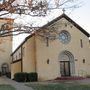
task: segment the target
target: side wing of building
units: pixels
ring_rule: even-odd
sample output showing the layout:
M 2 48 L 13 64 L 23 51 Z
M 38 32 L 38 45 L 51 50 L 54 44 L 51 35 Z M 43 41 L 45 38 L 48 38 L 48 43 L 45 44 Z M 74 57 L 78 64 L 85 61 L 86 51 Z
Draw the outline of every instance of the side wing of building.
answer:
M 35 62 L 36 64 L 35 60 L 36 56 L 35 58 L 35 35 L 33 35 L 35 34 L 31 35 L 24 40 L 17 49 L 13 52 L 11 56 L 12 56 L 11 72 L 11 78 L 13 79 L 14 78 L 14 74 L 20 72 L 25 72 L 29 73 L 32 72 L 36 72 L 36 66 Z

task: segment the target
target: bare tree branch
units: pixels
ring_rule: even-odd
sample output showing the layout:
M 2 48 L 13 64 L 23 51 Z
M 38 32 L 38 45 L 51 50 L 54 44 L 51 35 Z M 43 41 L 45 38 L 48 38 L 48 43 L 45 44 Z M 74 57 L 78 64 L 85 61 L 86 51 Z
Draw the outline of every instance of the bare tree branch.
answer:
M 18 4 L 14 5 L 13 3 L 17 0 L 9 0 L 7 1 L 6 1 L 1 4 L 0 4 L 0 17 L 6 15 L 10 13 L 12 14 L 16 14 L 23 15 L 21 14 L 33 16 L 35 17 L 36 16 L 40 17 L 38 16 L 43 16 L 47 15 L 47 11 L 55 9 L 63 9 L 63 8 L 67 9 L 70 8 L 68 9 L 73 8 L 77 8 L 79 7 L 79 3 L 75 3 L 79 0 L 54 0 L 55 4 L 53 7 L 50 7 L 49 2 L 48 4 L 47 0 L 25 0 L 25 3 L 27 4 L 20 4 L 22 5 Z M 4 25 L 2 25 L 0 32 L 0 37 L 9 36 L 17 35 L 19 34 L 26 33 L 30 33 L 34 32 L 34 31 L 39 29 L 41 27 L 35 27 L 29 26 L 23 25 L 25 26 L 20 25 L 22 26 L 19 25 L 18 27 L 13 26 L 12 28 L 8 30 L 9 29 L 4 28 L 6 24 Z M 48 31 L 48 34 L 52 35 L 56 35 L 54 34 L 56 33 L 52 34 L 51 32 L 49 33 Z M 1 13 L 2 12 L 4 11 L 8 11 L 5 13 Z M 71 4 L 69 5 L 67 7 L 67 4 Z M 45 34 L 47 34 L 47 33 L 46 31 Z
M 0 14 L 0 16 L 3 16 L 8 14 L 10 13 L 2 13 L 4 14 Z
M 7 24 L 3 24 L 0 30 L 0 37 L 9 36 L 13 36 L 24 33 L 30 34 L 30 33 L 34 32 L 40 28 L 41 27 L 36 27 L 28 26 L 20 25 L 12 26 L 12 24 L 6 23 Z
M 75 4 L 73 3 L 79 1 L 77 0 L 60 0 L 62 1 L 58 0 L 55 0 L 56 6 L 54 4 L 54 7 L 49 7 L 49 3 L 45 0 L 40 0 L 42 1 L 38 0 L 40 1 L 34 0 L 28 0 L 28 1 L 27 5 L 23 4 L 23 5 L 18 4 L 15 6 L 11 4 L 16 1 L 14 0 L 11 0 L 7 1 L 2 4 L 0 4 L 0 11 L 8 11 L 10 13 L 24 14 L 34 16 L 32 15 L 37 16 L 41 16 L 46 14 L 47 12 L 47 10 L 52 9 L 63 9 L 60 7 L 68 3 L 72 3 L 73 5 L 72 6 L 78 6 L 78 4 Z M 69 7 L 71 7 L 70 5 Z M 74 8 L 76 7 L 72 7 Z

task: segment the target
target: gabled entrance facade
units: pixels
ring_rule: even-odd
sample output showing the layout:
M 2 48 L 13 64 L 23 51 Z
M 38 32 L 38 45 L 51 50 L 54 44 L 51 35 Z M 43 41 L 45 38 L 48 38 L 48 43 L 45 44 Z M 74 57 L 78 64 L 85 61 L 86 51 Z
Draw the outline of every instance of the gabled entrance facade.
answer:
M 90 75 L 90 49 L 89 34 L 82 28 L 67 16 L 64 14 L 62 14 L 62 15 L 44 26 L 41 29 L 27 37 L 15 51 L 11 54 L 12 58 L 11 70 L 12 78 L 13 78 L 15 73 L 20 72 L 29 72 L 27 73 L 33 72 L 37 72 L 38 74 L 38 80 L 41 81 L 47 80 L 51 80 L 55 79 L 59 77 L 74 76 L 80 76 L 85 77 L 88 75 Z M 21 61 L 19 60 L 22 59 Z M 53 39 L 52 37 L 53 35 Z

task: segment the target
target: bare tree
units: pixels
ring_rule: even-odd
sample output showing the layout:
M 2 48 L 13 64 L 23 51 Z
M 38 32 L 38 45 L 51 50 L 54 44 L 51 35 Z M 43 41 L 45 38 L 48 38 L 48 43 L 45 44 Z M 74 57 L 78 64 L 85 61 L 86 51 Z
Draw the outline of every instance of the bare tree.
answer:
M 48 10 L 59 9 L 66 8 L 64 9 L 70 8 L 68 9 L 72 8 L 76 8 L 79 7 L 81 2 L 79 1 L 81 0 L 24 0 L 24 2 L 25 3 L 21 4 L 18 3 L 14 5 L 13 3 L 17 0 L 9 0 L 5 1 L 7 0 L 1 0 L 3 1 L 0 5 L 0 12 L 3 11 L 8 11 L 7 15 L 8 13 L 12 13 L 21 14 L 19 15 L 23 14 L 27 14 L 33 16 L 41 16 L 46 15 Z M 3 15 L 2 13 L 0 16 Z
M 77 8 L 79 7 L 81 2 L 79 1 L 81 0 L 24 0 L 24 3 L 23 4 L 17 3 L 14 2 L 17 0 L 2 0 L 0 4 L 0 16 L 3 16 L 11 13 L 13 14 L 17 14 L 21 15 L 23 14 L 32 16 L 36 17 L 34 16 L 44 16 L 48 14 L 46 13 L 50 10 L 57 9 L 61 9 L 65 8 L 63 9 Z M 32 25 L 28 26 L 26 25 L 21 25 L 23 24 L 19 25 L 15 24 L 12 25 L 13 26 L 13 30 L 11 29 L 12 30 L 8 30 L 8 29 L 4 27 L 9 26 L 11 25 L 9 23 L 4 23 L 6 24 L 3 24 L 0 30 L 0 36 L 3 37 L 9 36 L 16 35 L 24 33 L 31 33 L 40 28 L 41 27 L 32 27 Z M 4 12 L 5 11 L 7 12 Z

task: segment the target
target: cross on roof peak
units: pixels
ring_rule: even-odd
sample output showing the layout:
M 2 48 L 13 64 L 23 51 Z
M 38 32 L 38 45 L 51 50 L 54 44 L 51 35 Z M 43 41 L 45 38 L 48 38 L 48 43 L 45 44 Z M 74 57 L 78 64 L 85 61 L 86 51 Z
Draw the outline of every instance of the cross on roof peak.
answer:
M 64 7 L 62 10 L 64 14 L 66 10 L 65 9 Z

